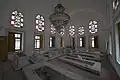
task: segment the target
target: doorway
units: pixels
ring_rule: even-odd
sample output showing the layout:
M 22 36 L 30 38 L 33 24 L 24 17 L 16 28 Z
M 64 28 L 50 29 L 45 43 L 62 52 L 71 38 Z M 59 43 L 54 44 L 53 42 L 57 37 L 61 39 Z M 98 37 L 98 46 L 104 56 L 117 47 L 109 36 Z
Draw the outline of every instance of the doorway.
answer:
M 8 58 L 8 45 L 7 42 L 8 44 L 7 40 L 7 36 L 0 36 L 0 60 L 7 60 Z

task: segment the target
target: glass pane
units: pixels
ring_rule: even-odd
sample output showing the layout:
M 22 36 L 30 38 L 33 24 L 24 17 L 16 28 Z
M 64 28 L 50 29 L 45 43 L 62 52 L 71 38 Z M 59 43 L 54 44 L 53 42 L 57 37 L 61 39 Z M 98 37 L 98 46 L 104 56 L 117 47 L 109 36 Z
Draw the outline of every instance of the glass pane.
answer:
M 11 18 L 12 19 L 14 20 L 15 18 L 16 17 L 12 15 Z
M 15 34 L 16 39 L 17 38 L 20 38 L 20 34 Z
M 40 48 L 40 42 L 41 41 L 37 40 L 37 48 Z
M 23 17 L 22 13 L 17 12 L 19 11 L 16 11 L 12 12 L 12 14 L 11 19 L 15 21 L 14 22 L 12 21 L 11 20 L 11 24 L 14 24 L 14 27 L 19 27 L 23 26 Z
M 97 22 L 95 21 L 91 21 L 89 24 L 89 31 L 92 35 L 93 34 L 97 32 Z
M 50 47 L 52 47 L 52 37 L 50 37 Z
M 18 11 L 14 11 L 14 15 L 15 13 L 17 16 Z
M 40 35 L 36 35 L 35 38 L 35 48 L 40 48 Z
M 23 23 L 20 24 L 22 28 L 23 24 Z
M 75 29 L 74 28 L 76 27 L 73 26 L 68 27 L 71 29 L 69 29 L 69 33 L 72 37 L 75 33 Z
M 35 39 L 37 39 L 37 36 L 35 36 Z
M 80 38 L 80 47 L 82 47 L 82 38 Z
M 80 41 L 82 41 L 82 38 L 80 38 Z
M 92 47 L 95 47 L 94 42 L 94 36 L 92 39 Z
M 92 23 L 92 21 L 90 21 L 89 25 L 93 24 Z
M 109 35 L 109 53 L 112 54 L 112 44 L 111 39 L 111 35 Z
M 40 15 L 36 15 L 38 16 L 35 18 L 40 19 Z
M 43 16 L 39 15 L 37 15 L 36 20 L 36 29 L 41 32 L 44 31 L 44 20 Z M 39 26 L 38 27 L 38 25 L 39 25 Z
M 51 33 L 53 34 L 57 33 L 56 32 L 55 26 L 51 25 Z
M 14 21 L 11 21 L 11 24 L 14 24 Z
M 80 41 L 80 47 L 82 47 L 82 41 Z
M 20 48 L 20 39 L 15 39 L 15 50 L 19 50 Z
M 114 0 L 113 3 L 113 9 L 115 9 L 116 10 L 119 4 L 119 1 L 118 0 Z
M 35 39 L 40 39 L 40 36 L 35 36 Z
M 84 33 L 84 27 L 79 27 L 78 31 L 80 32 L 77 34 L 83 35 Z
M 36 20 L 36 24 L 38 24 L 38 20 Z

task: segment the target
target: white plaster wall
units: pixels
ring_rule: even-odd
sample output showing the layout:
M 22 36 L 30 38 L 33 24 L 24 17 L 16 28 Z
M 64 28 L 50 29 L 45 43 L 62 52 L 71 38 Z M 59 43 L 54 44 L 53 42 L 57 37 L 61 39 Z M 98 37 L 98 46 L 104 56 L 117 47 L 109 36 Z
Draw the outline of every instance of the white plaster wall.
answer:
M 113 0 L 107 0 L 107 4 L 109 4 L 107 8 L 107 12 L 108 10 L 107 15 L 109 15 L 108 18 L 108 23 L 109 31 L 112 35 L 111 34 L 112 42 L 112 55 L 109 55 L 109 58 L 111 63 L 118 74 L 119 78 L 120 76 L 120 63 L 119 65 L 116 59 L 116 52 L 117 54 L 116 47 L 117 49 L 116 44 L 116 39 L 115 35 L 116 31 L 115 33 L 115 27 L 118 27 L 116 25 L 119 21 L 120 23 L 120 15 L 119 17 L 120 9 L 120 4 L 119 6 L 114 14 L 113 15 L 113 11 L 112 4 Z
M 7 35 L 6 28 L 14 29 L 10 27 L 10 18 L 12 11 L 17 10 L 23 13 L 24 17 L 24 27 L 21 29 L 20 30 L 25 32 L 25 50 L 26 54 L 32 55 L 30 54 L 32 54 L 34 39 L 34 32 L 36 32 L 35 25 L 35 18 L 36 14 L 40 14 L 44 16 L 45 20 L 45 47 L 44 51 L 50 50 L 49 49 L 49 45 L 50 27 L 49 16 L 54 10 L 54 6 L 59 2 L 56 0 L 1 0 L 0 3 L 0 26 L 1 26 L 5 27 L 0 31 L 0 35 Z M 95 20 L 99 21 L 100 28 L 104 28 L 107 27 L 106 24 L 106 5 L 105 0 L 61 0 L 61 2 L 64 6 L 66 9 L 66 13 L 67 13 L 71 16 L 71 20 L 73 25 L 84 25 L 87 29 L 88 25 L 88 22 L 91 20 Z M 100 50 L 104 51 L 104 39 L 102 35 L 104 35 L 104 33 L 103 32 L 101 36 L 100 39 Z M 64 35 L 65 41 L 65 46 L 69 45 L 69 41 L 68 34 L 66 34 Z M 65 33 L 68 33 L 68 30 L 67 27 Z M 67 24 L 70 25 L 72 24 Z M 19 30 L 18 28 L 17 30 Z M 87 37 L 87 34 L 86 35 Z
M 103 30 L 107 28 L 107 27 L 105 19 L 99 12 L 95 12 L 94 10 L 87 8 L 83 10 L 79 10 L 75 12 L 77 13 L 71 14 L 71 23 L 70 21 L 69 25 L 74 25 L 75 27 L 75 31 L 76 29 L 75 33 L 74 38 L 75 36 L 76 41 L 77 42 L 77 37 L 81 35 L 78 35 L 78 26 L 83 26 L 85 30 L 85 34 L 84 35 L 86 40 L 85 49 L 90 50 L 90 46 L 89 43 L 90 45 L 89 41 L 91 41 L 89 39 L 91 35 L 90 35 L 88 31 L 89 31 L 88 26 L 89 26 L 89 22 L 92 20 L 94 20 L 98 22 L 98 33 L 93 35 L 98 35 L 99 37 L 99 48 L 96 50 L 104 52 L 105 50 L 105 43 L 106 37 L 107 35 L 105 30 Z M 70 41 L 69 36 L 68 38 L 66 34 L 67 39 L 66 37 L 67 42 L 68 40 L 67 45 L 69 45 Z M 69 26 L 66 27 L 69 28 Z M 76 45 L 78 44 L 76 42 Z M 68 34 L 68 31 L 67 32 Z

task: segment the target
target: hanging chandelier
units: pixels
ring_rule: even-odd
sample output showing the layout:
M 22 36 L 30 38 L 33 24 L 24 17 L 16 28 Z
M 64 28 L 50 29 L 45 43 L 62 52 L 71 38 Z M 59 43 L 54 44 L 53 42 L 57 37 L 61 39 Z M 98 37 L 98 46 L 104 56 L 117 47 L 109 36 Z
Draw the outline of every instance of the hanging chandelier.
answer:
M 64 13 L 65 9 L 63 5 L 59 3 L 59 4 L 56 5 L 54 9 L 55 12 L 49 16 L 50 22 L 54 25 L 57 32 L 58 32 L 62 31 L 60 30 L 66 27 L 65 26 L 69 23 L 70 17 L 67 13 Z

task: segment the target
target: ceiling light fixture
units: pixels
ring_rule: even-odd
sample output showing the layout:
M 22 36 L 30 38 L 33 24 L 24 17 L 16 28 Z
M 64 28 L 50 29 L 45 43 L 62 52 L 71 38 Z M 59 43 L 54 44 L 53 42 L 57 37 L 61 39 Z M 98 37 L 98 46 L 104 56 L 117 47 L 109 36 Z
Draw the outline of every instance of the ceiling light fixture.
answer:
M 56 11 L 49 16 L 50 21 L 55 27 L 57 32 L 61 32 L 61 29 L 65 28 L 68 23 L 69 23 L 70 17 L 67 13 L 64 12 L 65 10 L 64 6 L 61 4 L 60 5 L 60 0 L 59 0 L 59 4 L 56 5 L 54 9 Z

